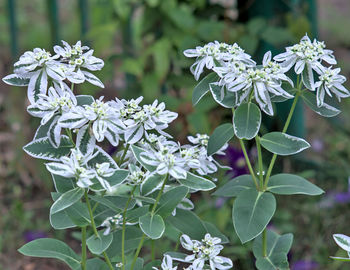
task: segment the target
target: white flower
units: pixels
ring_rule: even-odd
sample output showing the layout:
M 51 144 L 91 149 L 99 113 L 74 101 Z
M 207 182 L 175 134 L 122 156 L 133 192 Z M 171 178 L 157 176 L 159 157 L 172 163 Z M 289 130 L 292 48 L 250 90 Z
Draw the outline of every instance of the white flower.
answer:
M 224 66 L 226 65 L 225 61 L 230 62 L 235 61 L 239 61 L 248 65 L 254 65 L 255 63 L 248 54 L 244 53 L 244 52 L 236 43 L 232 45 L 215 41 L 216 42 L 211 42 L 202 47 L 198 46 L 194 49 L 189 49 L 184 51 L 184 55 L 187 57 L 196 57 L 196 62 L 192 65 L 190 69 L 196 80 L 198 80 L 205 67 L 210 70 L 218 66 Z
M 129 164 L 129 175 L 127 179 L 128 184 L 133 185 L 140 185 L 145 179 L 148 176 L 149 172 L 145 173 L 146 172 L 143 172 L 141 168 L 136 166 L 132 164 Z
M 120 214 L 116 214 L 115 216 L 109 217 L 105 219 L 101 225 L 102 227 L 106 227 L 106 229 L 103 234 L 106 235 L 108 235 L 112 230 L 116 230 L 122 228 L 123 224 L 123 216 Z M 138 223 L 132 223 L 127 221 L 126 220 L 125 225 L 134 225 Z
M 262 110 L 269 115 L 274 115 L 270 94 L 277 96 L 281 96 L 285 98 L 293 98 L 293 96 L 281 88 L 281 78 L 279 78 L 273 73 L 268 69 L 251 68 L 244 72 L 232 82 L 226 85 L 228 91 L 233 92 L 242 92 L 240 99 L 240 103 L 248 97 L 251 93 L 253 91 L 256 102 L 257 102 Z
M 165 145 L 159 142 L 157 144 L 157 149 L 149 150 L 141 153 L 140 157 L 141 157 L 142 161 L 149 165 L 156 167 L 156 172 L 161 175 L 169 174 L 176 179 L 185 179 L 187 176 L 187 171 L 183 168 L 185 164 L 184 160 L 178 155 L 179 147 L 172 145 Z
M 317 106 L 320 107 L 323 105 L 324 101 L 325 93 L 332 97 L 332 93 L 336 96 L 339 102 L 341 98 L 345 98 L 350 96 L 350 92 L 342 85 L 346 80 L 345 76 L 339 75 L 340 69 L 340 68 L 333 69 L 330 67 L 322 69 L 322 73 L 319 76 L 319 81 L 315 83 L 315 87 L 317 88 L 317 95 L 316 93 L 317 101 Z
M 50 87 L 47 94 L 39 94 L 37 102 L 27 107 L 27 111 L 33 116 L 42 118 L 41 125 L 45 125 L 56 113 L 60 114 L 64 112 L 68 112 L 71 108 L 77 105 L 77 101 L 76 98 L 69 88 L 63 89 L 56 83 L 55 87 Z
M 53 174 L 62 176 L 68 178 L 76 178 L 78 187 L 86 188 L 93 184 L 92 180 L 96 175 L 95 171 L 87 166 L 88 161 L 94 158 L 92 154 L 87 155 L 83 155 L 78 149 L 72 149 L 70 157 L 62 157 L 60 162 L 54 162 L 46 164 L 47 169 Z
M 164 257 L 162 261 L 161 268 L 163 270 L 177 270 L 177 266 L 174 267 L 173 264 L 173 259 L 168 255 L 164 255 Z M 159 269 L 155 267 L 154 267 L 151 268 L 157 270 Z
M 105 137 L 113 146 L 117 146 L 119 143 L 120 136 L 124 131 L 125 127 L 116 108 L 112 106 L 110 102 L 106 103 L 102 101 L 103 97 L 98 98 L 100 99 L 94 101 L 91 105 L 78 106 L 67 112 L 63 114 L 59 120 L 59 124 L 63 127 L 72 129 L 79 128 L 90 122 L 92 123 L 92 128 L 93 134 L 98 142 L 103 141 Z
M 210 234 L 206 234 L 204 240 L 200 241 L 190 239 L 187 235 L 182 235 L 180 238 L 180 242 L 183 248 L 187 250 L 192 252 L 192 254 L 187 256 L 183 259 L 173 258 L 176 260 L 181 261 L 187 263 L 192 263 L 189 269 L 194 270 L 202 270 L 205 266 L 209 266 L 211 270 L 220 269 L 220 270 L 229 269 L 233 267 L 232 261 L 228 258 L 218 256 L 223 248 L 220 244 L 222 239 L 215 237 L 211 237 Z
M 104 86 L 100 80 L 96 76 L 86 70 L 94 71 L 103 69 L 104 64 L 103 60 L 93 56 L 93 50 L 89 50 L 89 47 L 85 46 L 81 46 L 81 42 L 79 40 L 75 45 L 71 46 L 66 42 L 62 40 L 63 47 L 56 45 L 53 50 L 56 52 L 57 56 L 61 57 L 62 62 L 66 65 L 61 67 L 65 73 L 67 79 L 74 83 L 83 83 L 85 80 L 99 87 L 104 88 Z
M 209 136 L 206 134 L 199 134 L 197 133 L 195 137 L 193 136 L 189 136 L 187 137 L 189 141 L 193 144 L 202 146 L 206 147 L 208 146 Z
M 110 184 L 105 178 L 111 177 L 115 172 L 116 170 L 112 168 L 110 168 L 110 163 L 106 162 L 100 164 L 96 164 L 96 177 L 98 181 L 99 181 L 101 185 L 106 191 L 111 192 L 112 190 L 112 188 Z
M 280 54 L 274 57 L 275 61 L 282 62 L 281 65 L 288 70 L 295 64 L 294 70 L 297 74 L 301 74 L 306 68 L 306 73 L 308 74 L 310 85 L 306 84 L 303 77 L 304 86 L 312 90 L 315 88 L 313 74 L 312 69 L 319 73 L 322 69 L 322 65 L 321 62 L 324 61 L 332 65 L 337 63 L 333 55 L 333 51 L 326 49 L 324 42 L 317 41 L 316 39 L 312 42 L 306 34 L 300 41 L 300 43 L 286 48 L 286 52 Z
M 139 104 L 142 100 L 142 97 L 137 98 L 139 99 L 129 101 L 116 99 L 113 103 L 113 105 L 120 113 L 123 122 L 126 126 L 125 135 L 125 141 L 129 144 L 134 144 L 140 141 L 145 134 L 147 136 L 148 131 L 155 130 L 159 133 L 163 135 L 170 136 L 162 130 L 167 128 L 170 122 L 177 118 L 177 113 L 165 110 L 165 105 L 163 102 L 158 104 L 158 101 L 156 100 L 150 105 L 139 106 Z
M 38 99 L 38 94 L 46 94 L 48 82 L 47 76 L 51 77 L 55 81 L 59 82 L 65 79 L 65 75 L 62 70 L 58 68 L 59 62 L 55 61 L 59 56 L 51 56 L 50 52 L 48 52 L 43 49 L 36 48 L 32 51 L 28 51 L 24 53 L 14 65 L 14 73 L 20 77 L 25 78 L 29 78 L 29 82 L 27 92 L 28 98 L 31 103 L 35 103 Z

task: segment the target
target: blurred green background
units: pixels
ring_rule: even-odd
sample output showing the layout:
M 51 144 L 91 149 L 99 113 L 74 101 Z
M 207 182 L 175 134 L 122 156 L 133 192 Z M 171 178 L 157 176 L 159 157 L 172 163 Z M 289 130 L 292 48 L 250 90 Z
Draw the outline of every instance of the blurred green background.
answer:
M 236 42 L 259 62 L 267 49 L 277 54 L 285 46 L 298 42 L 305 33 L 325 41 L 328 47 L 334 50 L 343 74 L 349 78 L 350 68 L 350 17 L 350 2 L 345 0 L 127 0 L 2 0 L 0 4 L 0 77 L 12 72 L 12 64 L 24 51 L 39 47 L 50 49 L 62 39 L 74 44 L 78 39 L 95 49 L 95 54 L 106 61 L 105 68 L 97 74 L 105 84 L 106 88 L 102 90 L 87 84 L 78 87 L 78 92 L 104 96 L 108 99 L 116 96 L 126 98 L 143 95 L 146 103 L 158 99 L 166 102 L 168 108 L 179 113 L 179 118 L 171 128 L 176 138 L 184 143 L 188 134 L 209 133 L 221 123 L 231 121 L 228 112 L 218 107 L 210 97 L 205 98 L 193 109 L 191 102 L 192 90 L 196 83 L 189 71 L 192 60 L 184 58 L 182 51 L 215 40 L 231 43 Z M 291 270 L 333 269 L 349 269 L 349 265 L 332 262 L 329 255 L 342 255 L 331 238 L 333 233 L 350 234 L 350 194 L 348 180 L 350 173 L 350 146 L 349 142 L 350 128 L 349 120 L 350 102 L 344 101 L 341 106 L 343 113 L 334 119 L 325 120 L 300 106 L 290 133 L 304 134 L 313 147 L 305 154 L 279 162 L 277 170 L 297 172 L 313 180 L 327 192 L 323 197 L 309 198 L 300 196 L 280 198 L 277 212 L 270 226 L 280 233 L 294 232 L 295 240 L 290 254 Z M 52 182 L 42 163 L 23 154 L 22 146 L 31 139 L 38 122 L 26 113 L 26 89 L 9 87 L 0 81 L 0 270 L 29 270 L 66 269 L 64 265 L 49 260 L 25 258 L 15 250 L 30 239 L 47 235 L 63 239 L 74 248 L 79 248 L 71 231 L 52 231 L 48 221 L 48 210 L 51 203 Z M 249 244 L 242 246 L 233 231 L 231 216 L 232 202 L 210 197 L 206 192 L 193 197 L 197 213 L 206 220 L 213 222 L 231 239 L 231 245 L 225 249 L 225 254 L 234 261 L 235 269 L 242 270 L 254 269 L 254 261 Z M 238 170 L 243 168 L 239 151 L 230 151 L 224 159 Z M 265 128 L 276 128 L 283 117 L 287 106 L 282 104 L 278 112 L 279 120 L 272 123 L 267 119 Z M 173 246 L 165 240 L 160 247 L 158 256 Z M 219 177 L 219 186 L 229 178 L 222 173 Z M 254 160 L 254 148 L 250 153 Z

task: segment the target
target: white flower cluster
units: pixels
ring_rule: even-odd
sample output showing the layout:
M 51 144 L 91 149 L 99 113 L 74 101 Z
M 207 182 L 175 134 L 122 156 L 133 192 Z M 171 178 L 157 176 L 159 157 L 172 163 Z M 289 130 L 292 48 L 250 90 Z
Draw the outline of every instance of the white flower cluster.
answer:
M 86 81 L 103 88 L 104 86 L 100 80 L 89 71 L 94 71 L 101 70 L 105 63 L 100 59 L 93 56 L 93 50 L 91 50 L 86 46 L 81 46 L 81 42 L 79 40 L 75 45 L 71 46 L 63 40 L 64 47 L 54 46 L 55 56 L 43 49 L 36 48 L 32 51 L 25 52 L 14 65 L 14 73 L 4 78 L 4 80 L 10 82 L 8 79 L 13 79 L 28 80 L 28 99 L 33 105 L 40 98 L 39 94 L 46 95 L 48 83 L 48 77 L 56 83 L 61 84 L 61 88 L 65 88 L 66 85 L 64 81 L 67 80 L 73 83 L 82 83 Z
M 192 252 L 192 254 L 187 256 L 183 259 L 173 257 L 173 258 L 169 255 L 165 255 L 161 267 L 162 270 L 175 270 L 178 268 L 173 266 L 173 261 L 178 261 L 192 264 L 185 268 L 187 270 L 199 270 L 208 269 L 213 270 L 218 269 L 220 270 L 231 269 L 233 266 L 231 259 L 225 257 L 219 256 L 220 253 L 223 248 L 221 244 L 221 239 L 217 237 L 211 237 L 211 235 L 207 233 L 202 241 L 194 240 L 190 239 L 187 235 L 182 235 L 180 239 L 181 244 L 183 248 L 187 250 Z
M 211 84 L 222 88 L 220 95 L 222 99 L 226 95 L 227 91 L 235 96 L 235 102 L 232 106 L 239 106 L 241 103 L 249 101 L 254 97 L 256 101 L 264 112 L 269 115 L 274 115 L 271 98 L 278 97 L 285 99 L 293 98 L 292 94 L 283 89 L 282 83 L 286 82 L 293 86 L 292 80 L 285 74 L 294 65 L 296 74 L 302 74 L 302 79 L 305 87 L 313 92 L 317 87 L 317 103 L 319 107 L 323 105 L 324 96 L 326 92 L 330 96 L 335 95 L 338 99 L 350 96 L 350 92 L 342 86 L 345 80 L 343 76 L 338 75 L 339 71 L 338 69 L 333 70 L 322 65 L 322 60 L 331 65 L 337 64 L 331 50 L 325 49 L 324 43 L 316 40 L 312 41 L 306 36 L 301 39 L 300 43 L 286 48 L 286 52 L 275 56 L 272 61 L 271 52 L 267 52 L 264 56 L 262 65 L 258 65 L 236 44 L 231 45 L 217 42 L 209 43 L 203 47 L 198 47 L 195 49 L 184 50 L 184 54 L 188 57 L 196 57 L 196 61 L 191 67 L 191 71 L 194 75 L 195 79 L 198 80 L 204 69 L 204 67 L 215 72 L 220 78 L 218 82 Z M 314 70 L 319 76 L 319 82 L 314 82 Z
M 157 136 L 159 137 L 152 136 L 146 151 L 141 154 L 142 161 L 149 165 L 156 167 L 156 172 L 161 175 L 168 174 L 176 179 L 186 179 L 188 171 L 192 170 L 201 175 L 211 174 L 217 171 L 219 165 L 212 156 L 208 156 L 207 151 L 207 147 L 209 136 L 204 134 L 197 134 L 196 137 L 190 136 L 188 138 L 192 145 L 188 144 L 182 146 L 175 142 L 169 140 L 163 136 Z M 223 154 L 223 150 L 227 148 L 226 144 L 217 154 Z
M 122 228 L 123 224 L 123 218 L 122 214 L 117 214 L 117 215 L 110 217 L 107 218 L 102 222 L 101 227 L 106 227 L 106 229 L 103 234 L 106 235 L 107 235 L 113 231 L 114 230 Z M 138 223 L 136 222 L 132 223 L 127 221 L 125 224 L 126 225 L 134 225 Z

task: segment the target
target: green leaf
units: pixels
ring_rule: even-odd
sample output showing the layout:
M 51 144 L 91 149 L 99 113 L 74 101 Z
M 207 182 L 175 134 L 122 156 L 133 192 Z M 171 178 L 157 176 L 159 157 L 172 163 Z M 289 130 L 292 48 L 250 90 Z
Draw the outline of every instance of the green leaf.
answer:
M 305 87 L 310 90 L 314 90 L 313 75 L 313 71 L 310 65 L 309 64 L 305 64 L 305 66 L 303 70 L 301 75 L 302 77 L 302 81 Z
M 25 78 L 18 76 L 20 75 L 15 74 L 11 74 L 9 75 L 8 75 L 2 79 L 6 84 L 16 86 L 28 86 L 30 78 Z
M 80 227 L 86 226 L 90 224 L 91 222 L 89 214 L 88 209 L 85 203 L 79 201 L 74 204 L 66 209 L 64 211 L 74 224 Z
M 235 110 L 233 118 L 233 124 L 234 132 L 237 137 L 241 139 L 245 139 L 249 140 L 253 138 L 257 135 L 260 128 L 261 122 L 261 114 L 260 110 L 256 104 L 250 102 L 242 104 Z
M 105 262 L 98 258 L 94 258 L 92 259 L 88 259 L 86 262 L 86 267 L 87 269 L 96 270 L 109 270 L 109 268 L 107 264 Z
M 119 169 L 114 171 L 113 175 L 112 175 L 108 177 L 104 177 L 105 180 L 109 183 L 111 187 L 114 187 L 119 185 L 128 177 L 129 171 L 124 169 Z M 93 190 L 99 191 L 104 190 L 104 189 L 99 181 L 96 180 L 93 185 L 92 185 L 89 187 Z M 95 180 L 95 178 L 93 179 Z
M 89 198 L 96 202 L 97 202 L 107 207 L 117 213 L 118 213 L 125 208 L 125 206 L 128 200 L 128 197 L 114 196 L 103 196 L 105 197 L 89 195 Z M 133 208 L 134 207 L 136 202 L 135 201 L 133 198 L 128 205 L 128 210 Z
M 256 262 L 256 266 L 258 270 L 290 270 L 288 262 L 287 255 L 283 253 L 275 253 L 268 257 L 261 257 L 257 258 Z
M 113 240 L 113 235 L 112 233 L 105 235 L 102 234 L 100 230 L 99 232 L 99 236 L 93 235 L 87 239 L 86 243 L 88 247 L 89 250 L 94 254 L 100 254 L 106 250 L 109 247 Z
M 110 163 L 110 167 L 114 169 L 119 169 L 119 168 L 114 159 L 106 152 L 100 147 L 98 146 L 96 146 L 94 152 L 95 150 L 94 157 L 88 163 L 89 166 L 94 167 L 97 165 L 95 164 L 100 164 L 105 162 Z
M 208 93 L 210 89 L 209 84 L 215 82 L 217 82 L 219 79 L 218 75 L 214 72 L 212 72 L 206 76 L 198 83 L 194 89 L 192 97 L 192 104 L 195 106 L 201 99 L 204 96 Z
M 290 174 L 278 174 L 271 177 L 268 184 L 267 190 L 273 193 L 278 194 L 284 195 L 297 194 L 303 194 L 312 196 L 317 195 L 324 193 L 324 191 L 315 185 L 303 178 L 299 176 Z
M 72 205 L 76 202 L 82 197 L 84 193 L 84 189 L 78 187 L 65 193 L 61 195 L 59 199 L 55 201 L 50 210 L 50 214 L 54 214 L 67 208 Z
M 143 270 L 143 268 L 144 260 L 141 258 L 137 258 L 135 263 L 134 266 L 133 270 Z M 126 264 L 125 269 L 127 270 L 131 270 L 132 262 L 130 262 Z
M 273 195 L 267 192 L 263 193 L 253 189 L 247 189 L 249 190 L 242 191 L 237 197 L 233 205 L 233 222 L 235 230 L 242 243 L 245 243 L 253 239 L 261 233 L 265 228 L 273 216 L 276 209 L 276 201 Z
M 77 95 L 76 97 L 77 101 L 77 105 L 79 106 L 86 105 L 90 105 L 94 102 L 94 98 L 92 96 L 88 95 Z
M 54 258 L 62 261 L 69 265 L 72 269 L 76 270 L 80 269 L 80 258 L 68 245 L 61 241 L 55 239 L 47 238 L 42 238 L 30 242 L 21 247 L 18 251 L 22 254 L 28 256 L 34 257 L 49 258 Z
M 165 225 L 163 220 L 161 216 L 156 214 L 152 215 L 151 213 L 147 213 L 147 214 L 139 218 L 139 224 L 141 229 L 146 235 L 152 239 L 159 239 L 163 234 L 165 230 Z
M 69 154 L 71 150 L 74 146 L 72 144 L 70 140 L 67 136 L 62 135 L 61 140 L 60 147 L 56 148 L 52 146 L 48 138 L 46 137 L 34 140 L 29 143 L 25 146 L 23 148 L 26 153 L 32 157 L 46 160 L 55 161 L 60 161 L 60 158 Z
M 134 145 L 131 145 L 131 148 L 134 155 L 136 159 L 143 167 L 152 172 L 153 171 L 157 168 L 154 166 L 149 165 L 145 163 L 141 160 L 140 155 L 140 154 L 145 151 L 141 148 Z
M 331 256 L 329 257 L 333 259 L 333 260 L 346 262 L 350 262 L 350 258 L 339 257 L 335 257 Z
M 152 173 L 143 181 L 140 187 L 141 194 L 145 195 L 146 196 L 152 193 L 161 185 L 163 181 L 165 176 L 164 175 L 160 175 L 156 173 Z
M 134 226 L 127 226 L 125 232 L 125 251 L 126 253 L 136 249 L 141 239 L 143 234 L 142 232 L 138 227 Z M 120 256 L 122 248 L 122 230 L 119 230 L 113 233 L 113 240 L 111 244 L 107 250 L 106 251 L 107 255 L 112 259 L 113 256 L 119 257 L 120 260 Z
M 126 212 L 126 218 L 127 222 L 136 223 L 138 223 L 140 217 L 146 215 L 149 211 L 149 205 L 147 205 L 145 206 L 139 207 L 135 209 L 130 210 Z
M 176 214 L 175 216 L 168 216 L 167 221 L 179 231 L 184 234 L 186 234 L 191 238 L 199 240 L 201 240 L 207 232 L 207 230 L 203 223 L 196 214 L 190 211 L 181 209 L 177 209 Z
M 255 185 L 251 176 L 251 175 L 246 174 L 248 175 L 241 175 L 231 180 L 221 187 L 215 191 L 212 195 L 216 196 L 227 197 L 235 197 L 239 195 L 242 191 L 250 189 L 255 188 Z
M 281 253 L 285 255 L 285 260 L 286 258 L 287 259 L 287 255 L 292 245 L 293 239 L 293 234 L 289 233 L 290 234 L 279 235 L 273 231 L 267 230 L 267 257 L 270 257 L 275 254 L 277 254 Z M 263 257 L 262 242 L 262 235 L 259 235 L 254 241 L 253 247 L 253 251 L 254 255 L 257 259 L 261 257 Z M 274 261 L 271 258 L 270 259 L 270 261 Z M 287 260 L 286 260 L 287 264 L 288 267 L 288 263 Z M 283 266 L 278 266 L 281 267 Z
M 192 189 L 197 190 L 207 191 L 212 189 L 215 188 L 216 185 L 211 181 L 207 179 L 193 174 L 189 172 L 187 172 L 187 176 L 186 179 L 177 179 L 177 181 L 183 185 Z
M 210 83 L 210 90 L 213 97 L 216 102 L 222 106 L 226 108 L 233 108 L 237 105 L 239 100 L 237 94 L 229 91 L 227 91 L 220 86 L 216 84 L 212 83 L 211 85 Z
M 71 178 L 65 178 L 65 177 L 53 174 L 51 174 L 56 191 L 60 193 L 64 193 L 75 188 L 74 184 L 76 181 L 75 179 Z
M 40 125 L 37 129 L 33 140 L 35 140 L 49 136 L 48 135 L 49 129 L 54 119 L 56 120 L 55 117 L 53 117 L 44 125 Z
M 301 97 L 302 97 L 303 100 L 308 107 L 318 114 L 324 117 L 332 117 L 336 116 L 341 112 L 340 110 L 325 103 L 320 107 L 317 106 L 317 103 L 315 94 L 314 94 L 309 91 L 304 91 Z
M 172 212 L 177 206 L 186 196 L 188 193 L 189 189 L 186 187 L 182 186 L 178 186 L 169 190 L 162 195 L 155 213 L 158 214 L 164 218 L 171 214 Z
M 228 123 L 221 125 L 215 129 L 213 133 L 210 137 L 208 143 L 207 152 L 209 156 L 213 155 L 214 154 L 222 148 L 228 141 L 234 137 L 234 132 L 232 124 Z
M 273 153 L 284 156 L 298 153 L 310 147 L 310 144 L 303 139 L 283 133 L 279 132 L 272 132 L 264 135 L 261 139 L 261 144 L 264 148 Z
M 59 212 L 54 214 L 50 214 L 49 218 L 51 226 L 55 229 L 57 230 L 61 230 L 69 228 L 73 228 L 77 226 L 76 225 L 71 219 L 66 212 L 67 211 L 61 211 Z

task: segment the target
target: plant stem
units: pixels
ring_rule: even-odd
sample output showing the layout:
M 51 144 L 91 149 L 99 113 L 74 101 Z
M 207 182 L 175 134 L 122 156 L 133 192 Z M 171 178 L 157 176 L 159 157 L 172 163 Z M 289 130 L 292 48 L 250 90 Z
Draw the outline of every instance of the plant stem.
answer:
M 255 137 L 256 143 L 256 144 L 258 155 L 258 161 L 259 173 L 260 189 L 263 190 L 264 181 L 263 174 L 263 169 L 262 154 L 260 142 L 260 137 L 258 136 Z
M 299 89 L 295 96 L 294 100 L 289 113 L 283 129 L 282 132 L 284 133 L 286 132 L 288 128 L 294 112 L 295 110 L 296 105 L 300 95 L 300 91 Z M 273 168 L 277 157 L 277 154 L 274 154 L 270 162 L 270 164 L 266 175 L 264 189 L 264 191 L 267 187 L 272 171 Z
M 262 252 L 263 257 L 267 257 L 267 229 L 265 228 L 262 234 L 262 245 L 263 247 Z
M 131 192 L 127 202 L 123 211 L 123 216 L 122 233 L 122 269 L 125 270 L 125 263 L 126 265 L 125 256 L 125 239 L 126 221 L 126 213 L 130 202 L 132 198 L 134 192 L 136 188 L 136 186 L 134 186 Z
M 86 226 L 85 226 L 81 228 L 81 233 L 82 249 L 82 260 L 81 262 L 82 270 L 86 270 Z
M 157 196 L 155 204 L 153 206 L 151 211 L 151 215 L 153 215 L 155 211 L 160 199 L 165 187 L 165 185 L 169 177 L 169 175 L 167 175 L 164 179 L 162 186 Z M 138 247 L 134 256 L 132 264 L 130 270 L 133 270 L 137 259 L 143 245 L 145 238 L 145 234 L 143 234 L 138 246 Z
M 249 157 L 246 150 L 244 143 L 242 139 L 239 139 L 240 145 L 244 155 L 249 171 L 252 177 L 254 182 L 257 189 L 258 191 L 259 189 L 259 185 L 258 185 L 256 177 L 254 171 L 250 162 Z
M 126 154 L 130 146 L 130 144 L 127 144 L 122 155 L 121 159 L 120 160 L 120 164 L 117 165 L 121 166 L 123 164 Z
M 89 214 L 90 216 L 91 226 L 96 237 L 100 237 L 97 231 L 94 219 L 93 214 L 90 203 L 88 196 L 87 190 L 86 189 L 84 195 L 86 204 L 88 208 Z M 110 270 L 114 270 L 114 267 L 113 267 L 109 258 L 106 252 L 104 252 L 102 253 L 108 266 Z

